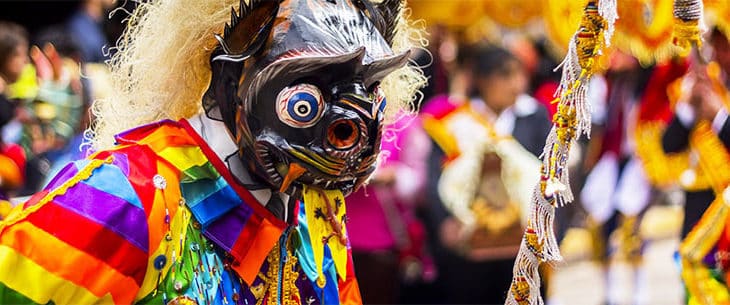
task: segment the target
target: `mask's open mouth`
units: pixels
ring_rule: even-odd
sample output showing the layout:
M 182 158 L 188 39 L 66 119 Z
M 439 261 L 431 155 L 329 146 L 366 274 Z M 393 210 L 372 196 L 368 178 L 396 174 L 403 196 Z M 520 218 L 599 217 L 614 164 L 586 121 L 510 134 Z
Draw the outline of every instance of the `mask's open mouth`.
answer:
M 372 171 L 371 166 L 358 166 L 351 171 L 344 161 L 337 161 L 326 158 L 313 152 L 291 147 L 282 150 L 272 146 L 268 143 L 258 142 L 256 146 L 257 154 L 269 180 L 273 184 L 280 187 L 280 191 L 285 192 L 292 185 L 300 184 L 314 186 L 325 190 L 337 189 L 346 194 L 353 192 L 355 187 L 365 181 Z

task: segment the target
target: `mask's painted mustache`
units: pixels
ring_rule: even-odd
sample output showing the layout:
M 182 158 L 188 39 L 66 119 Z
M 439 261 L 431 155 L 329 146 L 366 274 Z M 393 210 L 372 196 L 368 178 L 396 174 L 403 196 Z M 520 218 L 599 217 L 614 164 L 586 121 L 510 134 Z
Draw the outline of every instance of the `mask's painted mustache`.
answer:
M 372 109 L 366 109 L 360 105 L 355 101 L 360 100 L 365 100 L 357 95 L 353 94 L 349 94 L 344 96 L 338 102 L 346 105 L 350 108 L 358 113 L 361 117 L 369 120 L 373 120 Z
M 289 149 L 284 150 L 292 156 L 314 167 L 323 173 L 334 176 L 338 176 L 345 168 L 346 165 L 344 161 L 336 161 L 326 157 L 320 155 L 309 150 L 302 148 L 292 147 Z
M 299 148 L 299 149 L 292 148 L 285 151 L 290 155 L 290 162 L 287 164 L 272 165 L 278 168 L 277 172 L 279 177 L 283 177 L 280 187 L 280 191 L 286 191 L 298 178 L 303 177 L 303 183 L 323 184 L 321 185 L 327 188 L 331 185 L 337 185 L 342 182 L 347 181 L 354 183 L 369 176 L 377 159 L 377 156 L 369 156 L 361 159 L 357 158 L 356 163 L 344 162 L 334 162 L 325 157 L 319 155 L 306 149 Z M 316 171 L 307 168 L 309 167 L 314 168 Z

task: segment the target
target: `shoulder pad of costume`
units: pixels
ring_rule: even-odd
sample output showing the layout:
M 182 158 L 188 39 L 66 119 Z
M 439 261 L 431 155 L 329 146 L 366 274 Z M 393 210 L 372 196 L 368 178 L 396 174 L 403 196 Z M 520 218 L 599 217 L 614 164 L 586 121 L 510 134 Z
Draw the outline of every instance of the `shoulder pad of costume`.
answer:
M 115 136 L 115 140 L 117 144 L 121 145 L 126 144 L 136 144 L 143 139 L 149 135 L 153 132 L 159 129 L 164 126 L 175 128 L 183 129 L 179 122 L 167 119 L 143 125 L 121 132 Z

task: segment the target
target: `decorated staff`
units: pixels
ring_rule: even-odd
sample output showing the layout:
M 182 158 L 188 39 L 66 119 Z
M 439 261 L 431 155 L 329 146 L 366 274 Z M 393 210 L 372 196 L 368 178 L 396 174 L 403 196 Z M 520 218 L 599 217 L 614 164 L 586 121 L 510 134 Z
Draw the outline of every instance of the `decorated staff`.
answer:
M 585 7 L 580 27 L 571 40 L 566 57 L 562 64 L 563 74 L 558 92 L 559 96 L 554 102 L 558 103 L 558 111 L 553 118 L 553 127 L 548 136 L 542 156 L 543 161 L 540 180 L 533 193 L 533 207 L 515 265 L 511 288 L 507 296 L 506 304 L 544 304 L 540 295 L 540 276 L 538 268 L 542 262 L 551 264 L 562 260 L 552 227 L 555 214 L 555 209 L 573 200 L 573 195 L 568 187 L 569 182 L 567 169 L 568 153 L 575 137 L 590 131 L 590 105 L 586 105 L 586 92 L 588 81 L 595 71 L 597 59 L 604 47 L 610 43 L 614 23 L 618 17 L 616 13 L 616 2 L 610 0 L 588 1 Z
M 505 304 L 543 304 L 539 289 L 540 285 L 539 264 L 544 263 L 553 264 L 562 260 L 553 230 L 555 209 L 573 200 L 573 196 L 568 186 L 569 180 L 566 166 L 570 148 L 577 135 L 589 134 L 591 121 L 589 107 L 586 102 L 586 92 L 588 81 L 595 71 L 597 60 L 605 46 L 609 45 L 614 28 L 614 22 L 618 17 L 616 11 L 616 2 L 611 0 L 590 1 L 586 4 L 580 26 L 570 42 L 568 53 L 562 64 L 563 71 L 560 88 L 558 92 L 559 96 L 554 102 L 558 103 L 558 110 L 553 119 L 553 127 L 547 139 L 542 158 L 541 179 L 534 191 L 532 211 L 515 264 L 512 284 Z
M 539 291 L 540 281 L 538 270 L 539 265 L 544 262 L 551 264 L 562 260 L 552 229 L 555 208 L 573 200 L 568 184 L 567 170 L 565 165 L 572 140 L 583 133 L 587 133 L 590 127 L 590 117 L 585 100 L 586 83 L 594 72 L 596 60 L 605 46 L 609 45 L 613 30 L 613 24 L 618 17 L 616 13 L 616 1 L 588 1 L 578 30 L 571 40 L 567 56 L 563 63 L 563 75 L 558 100 L 558 110 L 553 119 L 554 126 L 548 138 L 543 156 L 542 178 L 534 194 L 534 207 L 515 266 L 512 285 L 505 304 L 543 304 Z M 698 0 L 675 0 L 674 6 L 675 28 L 674 43 L 687 52 L 691 47 L 700 45 L 700 21 L 702 14 L 702 2 Z

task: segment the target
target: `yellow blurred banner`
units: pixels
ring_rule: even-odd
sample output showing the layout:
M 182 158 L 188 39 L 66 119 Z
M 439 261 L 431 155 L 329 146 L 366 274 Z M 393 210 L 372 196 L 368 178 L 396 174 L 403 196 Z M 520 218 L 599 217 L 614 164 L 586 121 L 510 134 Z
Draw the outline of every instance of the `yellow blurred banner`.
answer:
M 551 0 L 547 1 L 529 0 L 412 0 L 408 2 L 414 18 L 426 20 L 427 24 L 440 24 L 456 30 L 467 32 L 489 32 L 494 30 L 488 27 L 500 27 L 512 30 L 527 30 L 527 26 L 532 22 L 542 23 L 543 33 L 558 56 L 562 57 L 565 53 L 570 40 L 577 29 L 587 0 Z M 674 26 L 673 10 L 673 0 L 617 0 L 619 18 L 616 23 L 616 33 L 612 46 L 632 55 L 645 64 L 664 60 L 676 55 L 679 49 L 672 42 Z M 730 0 L 704 0 L 707 27 L 717 26 L 727 34 L 730 34 Z

